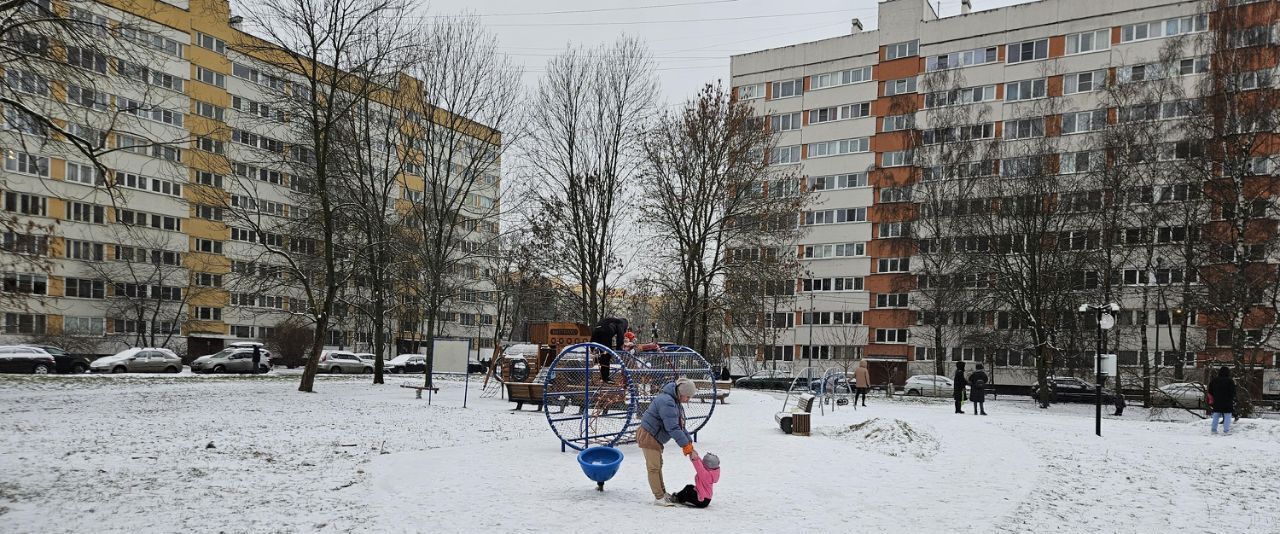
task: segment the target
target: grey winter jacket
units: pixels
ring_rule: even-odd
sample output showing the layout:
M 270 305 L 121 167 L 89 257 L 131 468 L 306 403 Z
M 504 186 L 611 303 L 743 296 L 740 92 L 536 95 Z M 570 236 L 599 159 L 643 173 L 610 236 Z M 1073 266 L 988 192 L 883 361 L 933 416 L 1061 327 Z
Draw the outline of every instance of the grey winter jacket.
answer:
M 664 444 L 673 438 L 680 447 L 687 445 L 692 440 L 684 428 L 684 417 L 683 407 L 677 402 L 676 385 L 673 381 L 664 386 L 659 394 L 655 396 L 649 407 L 643 415 L 641 421 L 641 427 L 651 434 L 659 444 Z

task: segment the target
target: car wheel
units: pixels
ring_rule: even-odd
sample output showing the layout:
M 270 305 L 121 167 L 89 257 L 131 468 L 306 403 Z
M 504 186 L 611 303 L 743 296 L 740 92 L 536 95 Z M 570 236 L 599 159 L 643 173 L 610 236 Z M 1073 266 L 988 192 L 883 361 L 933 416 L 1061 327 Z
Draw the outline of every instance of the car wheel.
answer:
M 362 371 L 362 373 L 367 374 L 373 373 L 373 368 L 371 367 L 365 367 Z
M 50 367 L 46 364 L 36 364 L 33 368 L 33 374 L 44 375 L 50 374 Z
M 112 369 L 112 373 L 120 374 L 121 373 L 127 373 L 128 371 L 127 367 L 122 366 L 118 366 Z
M 911 390 L 906 391 L 906 395 L 909 396 L 921 396 L 921 392 L 920 391 L 915 389 L 911 389 Z
M 259 367 L 259 371 L 261 374 L 265 374 L 269 372 L 270 371 L 270 367 L 264 365 Z
M 330 372 L 332 374 L 341 374 L 342 372 L 341 368 L 338 366 L 335 366 L 331 367 Z
M 212 372 L 217 373 L 223 373 L 227 370 L 226 369 L 224 365 L 216 365 L 212 368 Z
M 166 367 L 164 372 L 169 373 L 179 373 L 181 369 L 171 366 L 167 367 Z

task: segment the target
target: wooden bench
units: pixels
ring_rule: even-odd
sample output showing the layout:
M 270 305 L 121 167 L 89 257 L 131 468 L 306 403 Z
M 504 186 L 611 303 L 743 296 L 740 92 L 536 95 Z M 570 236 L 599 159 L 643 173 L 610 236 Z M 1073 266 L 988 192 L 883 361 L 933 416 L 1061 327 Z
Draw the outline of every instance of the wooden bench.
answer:
M 789 411 L 783 412 L 778 412 L 775 416 L 775 421 L 779 424 L 780 428 L 785 434 L 793 434 L 793 415 L 802 414 L 807 417 L 811 412 L 816 396 L 808 394 L 803 394 L 798 397 L 796 407 Z
M 440 388 L 436 387 L 415 386 L 406 384 L 403 384 L 399 387 L 405 388 L 412 389 L 416 390 L 416 398 L 421 400 L 422 391 L 424 390 L 428 391 L 428 396 L 429 406 L 431 403 L 433 393 L 438 393 Z
M 505 385 L 509 401 L 517 403 L 515 410 L 519 412 L 525 403 L 537 404 L 537 411 L 543 410 L 544 385 L 540 383 L 512 382 L 506 382 Z
M 723 404 L 727 402 L 725 400 L 729 395 L 733 385 L 733 381 L 714 381 L 715 392 L 713 401 L 718 401 Z M 712 382 L 705 380 L 695 380 L 695 384 L 699 392 L 694 397 L 705 403 L 707 399 L 712 399 Z

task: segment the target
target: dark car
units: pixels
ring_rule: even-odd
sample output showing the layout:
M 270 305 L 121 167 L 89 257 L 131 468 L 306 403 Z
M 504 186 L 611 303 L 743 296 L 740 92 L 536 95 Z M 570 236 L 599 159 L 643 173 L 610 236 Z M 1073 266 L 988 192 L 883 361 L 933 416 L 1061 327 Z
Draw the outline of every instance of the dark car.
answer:
M 1051 400 L 1058 402 L 1082 402 L 1091 403 L 1095 401 L 1096 393 L 1095 384 L 1083 380 L 1075 377 L 1065 376 L 1054 376 L 1048 378 Z M 1113 402 L 1114 392 L 1104 387 L 1102 391 L 1102 403 L 1107 404 Z M 1034 400 L 1040 398 L 1038 385 L 1032 387 L 1031 395 Z
M 84 356 L 69 354 L 61 348 L 55 346 L 43 345 L 31 345 L 44 350 L 55 358 L 56 373 L 69 373 L 80 374 L 85 373 L 89 370 L 90 364 L 90 360 Z
M 426 356 L 422 354 L 402 354 L 384 364 L 384 371 L 391 373 L 421 373 L 425 372 L 426 362 Z
M 780 370 L 760 370 L 745 377 L 739 379 L 734 383 L 735 387 L 747 389 L 769 389 L 786 390 L 790 388 L 793 381 L 790 371 Z M 801 381 L 801 387 L 805 386 Z
M 17 373 L 50 374 L 55 372 L 56 365 L 54 356 L 39 347 L 29 346 L 0 346 L 0 373 Z

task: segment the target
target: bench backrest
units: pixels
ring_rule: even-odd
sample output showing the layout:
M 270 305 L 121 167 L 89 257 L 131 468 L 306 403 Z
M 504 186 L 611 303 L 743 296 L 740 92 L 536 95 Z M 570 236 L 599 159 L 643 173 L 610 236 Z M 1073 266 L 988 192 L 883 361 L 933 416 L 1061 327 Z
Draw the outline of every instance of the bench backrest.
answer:
M 797 404 L 797 412 L 811 412 L 813 404 L 815 400 L 815 396 L 806 394 L 799 396 Z

